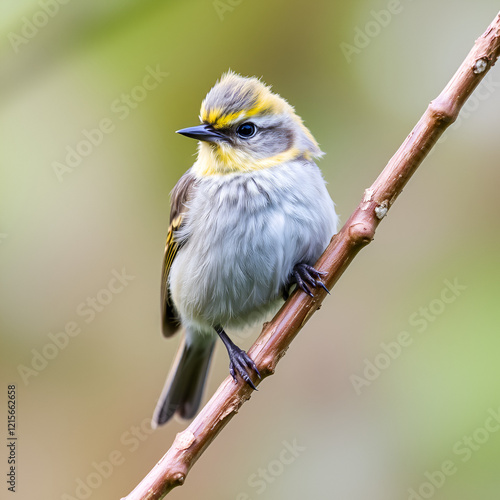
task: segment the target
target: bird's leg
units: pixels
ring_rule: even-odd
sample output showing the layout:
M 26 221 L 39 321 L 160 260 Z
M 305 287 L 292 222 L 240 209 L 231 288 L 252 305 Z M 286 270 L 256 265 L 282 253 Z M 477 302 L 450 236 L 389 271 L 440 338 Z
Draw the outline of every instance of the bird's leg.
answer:
M 245 351 L 236 346 L 231 340 L 220 325 L 215 327 L 214 328 L 227 349 L 230 361 L 230 373 L 236 383 L 237 382 L 236 371 L 241 376 L 243 380 L 255 390 L 257 389 L 250 378 L 248 371 L 248 369 L 255 372 L 259 378 L 262 378 L 255 364 Z
M 300 263 L 296 265 L 293 268 L 290 285 L 296 283 L 298 288 L 299 288 L 311 297 L 314 297 L 309 287 L 310 286 L 315 288 L 319 286 L 323 288 L 328 294 L 330 292 L 321 280 L 321 277 L 326 275 L 326 273 L 318 271 L 313 267 L 304 263 Z M 283 297 L 286 299 L 288 295 L 288 291 L 286 289 L 286 295 L 284 292 Z

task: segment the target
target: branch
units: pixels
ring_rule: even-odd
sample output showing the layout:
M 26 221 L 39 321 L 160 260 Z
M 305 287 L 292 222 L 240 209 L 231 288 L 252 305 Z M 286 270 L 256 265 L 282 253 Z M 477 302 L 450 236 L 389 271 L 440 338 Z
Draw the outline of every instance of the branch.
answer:
M 461 108 L 488 71 L 494 65 L 500 54 L 500 12 L 483 35 L 477 41 L 471 51 L 440 95 L 430 103 L 426 111 L 412 131 L 370 188 L 366 189 L 362 201 L 338 234 L 333 237 L 330 244 L 317 263 L 316 268 L 328 274 L 324 281 L 330 290 L 360 250 L 373 239 L 376 228 L 415 171 L 448 126 L 455 121 Z M 244 402 L 250 398 L 253 389 L 240 380 L 236 385 L 229 375 L 187 429 L 177 435 L 171 448 L 143 480 L 124 500 L 160 500 L 175 487 L 183 484 L 190 469 L 223 428 L 229 423 Z M 312 298 L 298 291 L 294 292 L 271 322 L 265 324 L 261 334 L 249 351 L 263 379 L 274 373 L 276 365 L 300 330 L 322 303 L 326 293 L 319 287 Z

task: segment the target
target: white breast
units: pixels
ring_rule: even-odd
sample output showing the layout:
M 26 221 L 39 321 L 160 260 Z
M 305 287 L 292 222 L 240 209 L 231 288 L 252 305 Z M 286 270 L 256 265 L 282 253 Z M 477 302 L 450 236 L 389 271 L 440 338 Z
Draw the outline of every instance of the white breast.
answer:
M 212 176 L 201 179 L 189 204 L 185 224 L 177 236 L 184 243 L 174 261 L 170 274 L 170 284 L 173 300 L 184 324 L 209 329 L 218 324 L 228 328 L 241 327 L 257 322 L 279 305 L 282 290 L 295 264 L 302 262 L 314 264 L 336 231 L 338 219 L 319 170 L 314 163 L 296 160 L 287 164 L 251 173 Z

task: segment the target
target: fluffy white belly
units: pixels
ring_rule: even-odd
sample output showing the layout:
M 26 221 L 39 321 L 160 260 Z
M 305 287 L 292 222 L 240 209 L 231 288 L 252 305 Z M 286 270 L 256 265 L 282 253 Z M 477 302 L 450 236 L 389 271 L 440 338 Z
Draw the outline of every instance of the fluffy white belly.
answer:
M 201 179 L 189 204 L 185 224 L 177 236 L 183 244 L 171 267 L 170 282 L 172 298 L 184 325 L 191 325 L 199 329 L 210 329 L 216 325 L 231 328 L 243 327 L 257 322 L 276 309 L 282 302 L 280 297 L 294 266 L 300 262 L 314 264 L 336 230 L 337 217 L 318 168 L 313 163 L 296 162 L 249 174 L 227 175 L 216 178 Z

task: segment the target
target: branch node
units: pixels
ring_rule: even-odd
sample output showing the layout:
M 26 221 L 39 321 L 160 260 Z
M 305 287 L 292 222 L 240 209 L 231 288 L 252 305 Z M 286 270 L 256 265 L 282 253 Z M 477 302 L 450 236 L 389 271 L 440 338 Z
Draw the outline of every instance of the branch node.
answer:
M 180 472 L 176 472 L 178 473 L 173 474 L 171 480 L 172 487 L 173 486 L 181 486 L 184 484 L 185 478 L 186 477 L 184 473 Z
M 370 243 L 373 239 L 375 230 L 373 226 L 365 222 L 358 222 L 352 224 L 349 228 L 348 232 L 351 240 L 354 244 L 359 245 L 365 245 Z
M 189 448 L 195 441 L 195 437 L 193 433 L 188 429 L 187 429 L 182 432 L 178 433 L 175 439 L 174 444 L 175 448 L 179 450 L 185 450 Z
M 259 367 L 259 371 L 260 371 L 263 378 L 265 378 L 274 374 L 275 372 L 276 365 L 276 361 L 273 356 L 266 356 L 262 361 L 262 362 Z
M 387 215 L 388 209 L 388 202 L 389 201 L 385 200 L 383 202 L 376 207 L 375 207 L 374 211 L 377 218 L 381 220 L 382 219 Z
M 487 69 L 488 65 L 488 59 L 487 57 L 483 57 L 475 61 L 473 68 L 473 72 L 476 74 L 480 74 L 484 72 Z
M 455 100 L 449 99 L 442 95 L 441 95 L 429 103 L 428 110 L 432 118 L 433 118 L 437 125 L 441 126 L 445 126 L 450 124 L 454 122 L 458 115 L 460 108 Z

